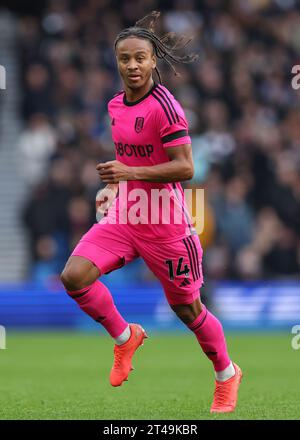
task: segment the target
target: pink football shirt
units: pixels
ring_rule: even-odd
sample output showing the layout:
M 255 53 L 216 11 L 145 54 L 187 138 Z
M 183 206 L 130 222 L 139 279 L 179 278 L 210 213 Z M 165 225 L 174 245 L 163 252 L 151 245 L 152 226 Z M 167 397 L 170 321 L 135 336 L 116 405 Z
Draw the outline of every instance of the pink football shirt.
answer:
M 124 91 L 116 95 L 108 104 L 108 110 L 111 120 L 112 135 L 117 160 L 129 166 L 152 166 L 170 161 L 167 152 L 168 148 L 192 143 L 188 133 L 188 124 L 181 106 L 164 86 L 155 83 L 150 91 L 142 98 L 134 102 L 128 102 Z M 160 183 L 141 181 L 129 181 L 119 184 L 119 192 L 118 196 L 110 209 L 106 220 L 127 224 L 137 236 L 147 240 L 172 241 L 195 233 L 184 199 L 183 189 L 180 183 Z

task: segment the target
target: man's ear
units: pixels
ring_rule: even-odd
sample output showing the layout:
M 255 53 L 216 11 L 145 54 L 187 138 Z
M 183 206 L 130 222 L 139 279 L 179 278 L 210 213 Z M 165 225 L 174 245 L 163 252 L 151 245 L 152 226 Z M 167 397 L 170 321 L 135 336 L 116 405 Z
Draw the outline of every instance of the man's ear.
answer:
M 157 65 L 156 57 L 154 54 L 152 57 L 152 69 L 155 69 Z

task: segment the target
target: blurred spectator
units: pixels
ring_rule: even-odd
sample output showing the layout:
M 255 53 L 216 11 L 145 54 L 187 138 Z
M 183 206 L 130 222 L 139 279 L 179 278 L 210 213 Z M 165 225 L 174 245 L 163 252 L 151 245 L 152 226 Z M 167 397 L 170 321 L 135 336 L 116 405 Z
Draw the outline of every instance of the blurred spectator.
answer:
M 37 184 L 42 180 L 44 176 L 48 171 L 49 160 L 56 150 L 56 131 L 52 128 L 46 115 L 42 113 L 37 113 L 30 116 L 27 127 L 20 136 L 19 143 L 19 149 L 18 162 L 20 171 L 25 179 L 30 185 Z
M 53 91 L 51 87 L 49 73 L 45 66 L 41 64 L 36 63 L 29 66 L 26 73 L 25 80 L 25 92 L 23 109 L 24 117 L 28 120 L 34 113 L 43 113 L 48 116 L 51 116 L 53 114 L 54 110 L 52 99 L 52 93 Z
M 56 256 L 56 244 L 54 240 L 49 236 L 42 236 L 37 240 L 36 245 L 36 250 L 37 262 L 33 266 L 33 268 L 31 276 L 33 281 L 40 282 L 48 281 L 57 277 L 58 271 L 59 269 Z
M 293 230 L 283 225 L 281 225 L 278 236 L 274 245 L 264 257 L 263 261 L 266 274 L 268 276 L 277 278 L 285 276 L 298 276 L 300 271 L 300 262 L 299 239 L 297 243 L 296 235 Z
M 70 246 L 72 250 L 76 245 L 84 233 L 86 233 L 91 225 L 90 210 L 90 206 L 86 198 L 81 196 L 73 197 L 70 201 L 68 208 L 69 227 L 69 231 L 71 239 Z
M 216 215 L 216 220 L 218 225 L 220 238 L 226 243 L 233 255 L 234 255 L 242 248 L 248 245 L 253 240 L 254 217 L 252 212 L 246 201 L 246 185 L 242 178 L 238 176 L 235 176 L 226 184 L 224 194 L 214 204 L 214 208 Z

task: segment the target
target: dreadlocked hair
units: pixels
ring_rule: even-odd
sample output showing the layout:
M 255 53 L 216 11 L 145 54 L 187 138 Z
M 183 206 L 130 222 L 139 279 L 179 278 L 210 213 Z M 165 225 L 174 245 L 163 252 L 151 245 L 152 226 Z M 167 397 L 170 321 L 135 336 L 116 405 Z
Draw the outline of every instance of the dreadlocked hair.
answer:
M 152 12 L 135 23 L 134 27 L 127 28 L 121 31 L 116 38 L 114 44 L 115 51 L 118 43 L 120 41 L 130 37 L 135 37 L 145 39 L 151 42 L 155 53 L 156 57 L 165 61 L 171 68 L 176 76 L 181 76 L 176 70 L 173 63 L 189 63 L 194 61 L 199 58 L 197 54 L 193 54 L 181 56 L 175 53 L 178 51 L 183 49 L 194 38 L 189 38 L 183 35 L 181 36 L 174 32 L 170 32 L 161 37 L 155 34 L 155 25 L 161 13 L 157 11 L 152 11 Z M 156 66 L 155 70 L 160 83 L 162 83 L 161 74 Z

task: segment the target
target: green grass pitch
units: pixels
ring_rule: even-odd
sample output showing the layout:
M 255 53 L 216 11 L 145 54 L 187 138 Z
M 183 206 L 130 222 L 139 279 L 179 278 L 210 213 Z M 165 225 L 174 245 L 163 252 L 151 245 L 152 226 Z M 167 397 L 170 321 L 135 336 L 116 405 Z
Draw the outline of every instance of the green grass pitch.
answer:
M 118 388 L 111 387 L 108 378 L 112 362 L 113 341 L 103 334 L 59 333 L 7 333 L 7 350 L 0 350 L 0 419 L 161 419 L 195 420 L 202 419 L 300 419 L 299 403 L 300 389 L 299 371 L 300 361 L 300 350 L 292 350 L 290 333 L 284 334 L 228 334 L 227 339 L 231 357 L 243 368 L 244 376 L 240 389 L 238 406 L 234 414 L 212 416 L 209 412 L 214 386 L 214 379 L 211 364 L 202 353 L 195 338 L 189 333 L 168 335 L 150 334 L 144 345 L 137 351 L 133 363 L 136 369 L 129 375 L 129 381 Z

